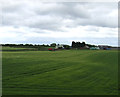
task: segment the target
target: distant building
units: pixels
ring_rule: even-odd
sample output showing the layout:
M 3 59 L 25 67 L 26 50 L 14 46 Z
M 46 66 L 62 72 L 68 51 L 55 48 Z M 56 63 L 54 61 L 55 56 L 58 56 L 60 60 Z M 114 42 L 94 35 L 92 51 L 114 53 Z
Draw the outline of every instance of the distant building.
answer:
M 111 47 L 112 50 L 120 50 L 120 47 Z
M 90 47 L 90 50 L 99 50 L 101 48 L 97 47 Z
M 98 45 L 99 48 L 103 50 L 110 50 L 112 48 L 110 46 L 106 45 Z
M 91 48 L 89 46 L 85 45 L 85 48 L 87 49 Z
M 55 49 L 64 49 L 64 45 L 63 44 L 60 44 L 56 45 Z
M 90 47 L 86 45 L 83 47 L 76 48 L 79 49 L 89 49 Z

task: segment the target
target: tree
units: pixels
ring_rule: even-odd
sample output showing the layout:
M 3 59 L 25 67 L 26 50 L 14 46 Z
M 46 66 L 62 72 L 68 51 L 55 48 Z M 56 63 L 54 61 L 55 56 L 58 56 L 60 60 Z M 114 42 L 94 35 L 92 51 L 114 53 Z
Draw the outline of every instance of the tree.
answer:
M 81 45 L 81 47 L 85 47 L 85 42 L 82 42 Z
M 80 42 L 76 42 L 75 48 L 76 46 L 76 48 L 80 48 L 81 47 L 81 43 Z
M 56 43 L 54 43 L 50 44 L 51 47 L 55 47 L 56 45 Z
M 85 42 L 82 42 L 83 46 L 87 45 L 85 43 Z
M 66 49 L 70 49 L 70 46 L 68 45 L 64 45 L 62 46 Z
M 73 40 L 72 43 L 72 48 L 75 48 L 76 44 Z

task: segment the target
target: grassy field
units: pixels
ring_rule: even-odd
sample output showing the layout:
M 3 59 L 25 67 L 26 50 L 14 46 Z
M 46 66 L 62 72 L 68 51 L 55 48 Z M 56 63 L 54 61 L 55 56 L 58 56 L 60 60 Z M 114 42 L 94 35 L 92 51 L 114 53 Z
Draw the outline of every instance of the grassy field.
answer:
M 22 48 L 10 47 L 2 47 L 2 50 L 5 51 L 18 51 L 31 50 L 35 50 L 35 48 Z
M 64 51 L 33 51 L 9 52 L 11 51 L 6 52 L 2 52 L 3 69 L 3 95 L 117 95 L 118 93 L 118 56 L 117 51 L 109 50 L 66 50 Z
M 18 47 L 20 48 L 16 47 L 3 46 L 1 50 L 0 48 L 0 50 L 5 51 L 48 51 L 48 48 L 53 48 L 54 49 L 56 47 L 46 47 L 34 48 L 30 47 L 32 48 L 28 47 L 24 48 L 26 47 Z

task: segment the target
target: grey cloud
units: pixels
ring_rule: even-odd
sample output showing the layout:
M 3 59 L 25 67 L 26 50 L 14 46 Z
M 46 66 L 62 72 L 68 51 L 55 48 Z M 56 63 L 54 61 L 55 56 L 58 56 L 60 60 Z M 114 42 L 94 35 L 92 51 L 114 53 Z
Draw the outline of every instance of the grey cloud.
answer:
M 117 27 L 117 16 L 111 16 L 107 15 L 110 14 L 113 10 L 117 10 L 117 4 L 111 3 L 72 3 L 68 2 L 60 3 L 44 3 L 38 2 L 40 1 L 35 2 L 32 0 L 28 2 L 27 0 L 25 1 L 22 0 L 21 2 L 19 1 L 11 0 L 12 2 L 14 1 L 15 3 L 10 3 L 10 5 L 3 5 L 3 26 L 9 25 L 12 26 L 18 25 L 19 26 L 24 26 L 32 28 L 36 28 L 49 30 L 54 31 L 55 30 L 61 31 L 63 26 L 68 27 L 76 27 L 82 25 L 84 26 L 89 25 L 104 27 Z M 73 24 L 69 24 L 69 23 L 64 24 L 64 19 L 69 19 L 73 21 Z
M 87 27 L 86 31 L 93 31 L 98 32 L 99 30 L 99 28 L 95 26 L 91 27 Z
M 77 23 L 76 21 L 76 25 L 81 25 L 85 26 L 90 25 L 102 27 L 108 27 L 113 28 L 117 28 L 118 26 L 117 22 L 118 22 L 117 18 L 107 17 L 108 16 L 100 17 L 99 16 L 97 17 L 98 16 L 94 17 L 94 20 L 93 18 L 89 19 L 83 19 L 85 20 L 80 19 L 76 19 Z

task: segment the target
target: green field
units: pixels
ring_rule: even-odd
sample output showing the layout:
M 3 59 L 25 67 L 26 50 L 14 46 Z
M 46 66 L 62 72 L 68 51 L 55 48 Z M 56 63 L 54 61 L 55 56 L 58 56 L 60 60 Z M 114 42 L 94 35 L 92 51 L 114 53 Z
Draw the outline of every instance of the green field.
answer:
M 62 51 L 29 51 L 14 52 L 6 51 L 2 52 L 3 79 L 3 95 L 117 95 L 118 93 L 118 52 L 113 50 L 64 50 Z
M 40 47 L 36 48 L 32 47 L 34 48 L 30 47 L 32 48 L 28 47 L 15 47 L 3 46 L 1 50 L 0 48 L 0 50 L 5 51 L 48 51 L 48 48 L 53 48 L 54 49 L 56 47 Z
M 22 48 L 10 47 L 2 47 L 2 50 L 5 51 L 18 51 L 31 50 L 35 50 L 35 48 Z

